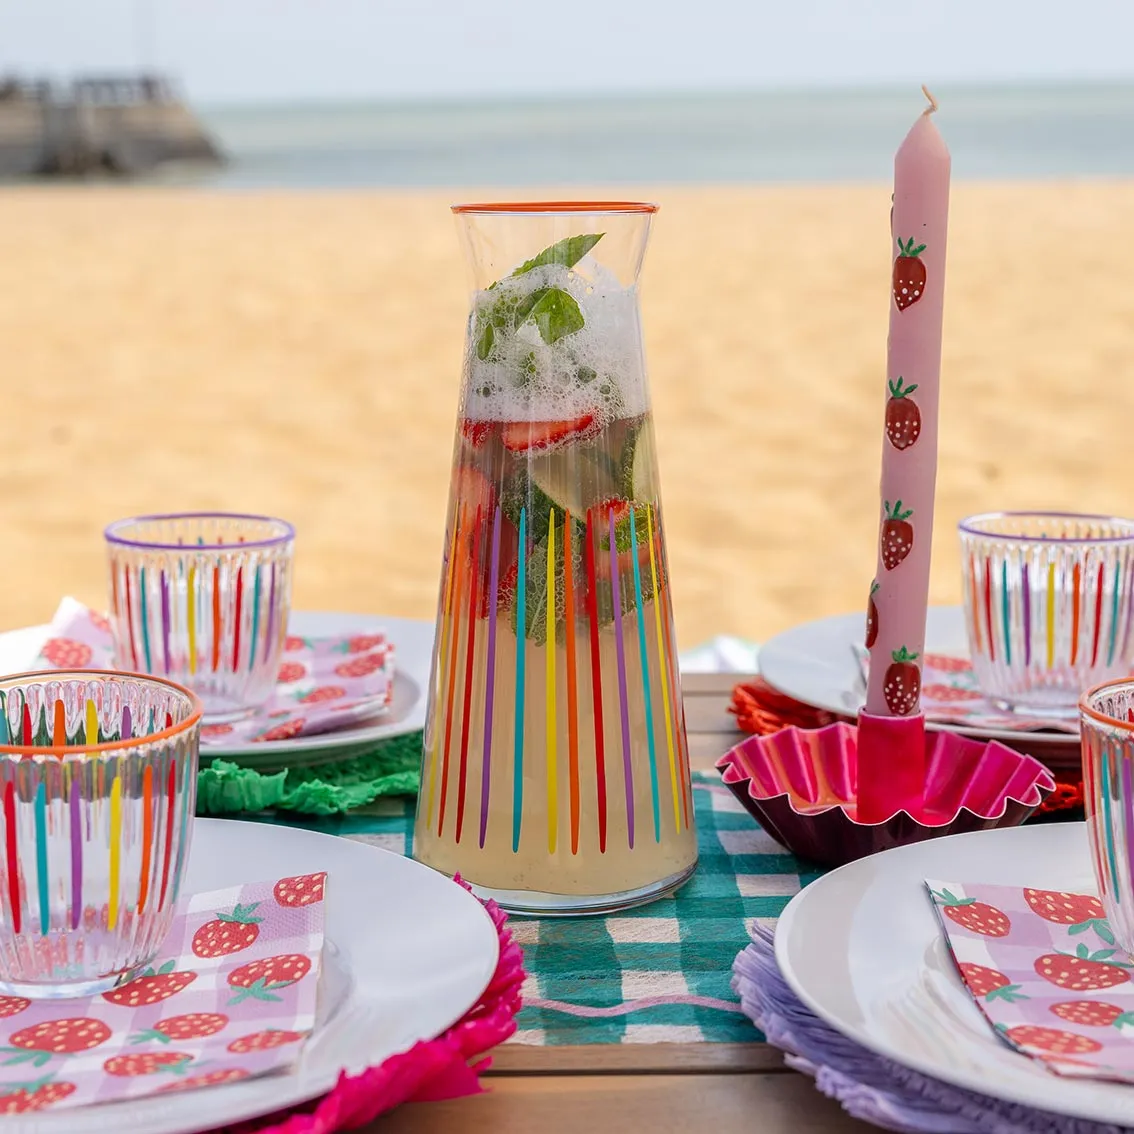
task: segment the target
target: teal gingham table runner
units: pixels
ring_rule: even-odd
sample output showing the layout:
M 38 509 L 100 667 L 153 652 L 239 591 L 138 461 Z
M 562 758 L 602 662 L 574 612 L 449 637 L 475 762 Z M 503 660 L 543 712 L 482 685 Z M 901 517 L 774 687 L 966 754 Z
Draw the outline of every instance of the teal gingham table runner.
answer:
M 795 892 L 822 873 L 792 857 L 762 831 L 714 773 L 695 773 L 693 779 L 700 857 L 697 873 L 675 896 L 607 918 L 551 919 L 511 918 L 509 925 L 524 951 L 527 976 L 516 1042 L 539 1045 L 676 1042 L 750 1042 L 762 1038 L 743 1014 L 730 986 L 732 962 L 747 942 L 751 924 L 774 922 Z M 411 854 L 414 800 L 407 797 L 387 797 L 345 815 L 323 818 L 280 816 L 270 820 L 346 837 L 402 854 Z

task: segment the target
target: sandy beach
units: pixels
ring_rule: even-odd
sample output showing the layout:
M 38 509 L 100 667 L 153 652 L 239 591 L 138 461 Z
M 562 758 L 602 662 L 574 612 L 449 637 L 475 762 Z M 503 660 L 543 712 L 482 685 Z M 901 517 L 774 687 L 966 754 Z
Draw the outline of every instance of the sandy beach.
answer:
M 44 621 L 64 593 L 104 604 L 103 525 L 140 511 L 212 508 L 271 512 L 294 520 L 300 530 L 296 606 L 433 618 L 466 309 L 466 277 L 447 204 L 467 194 L 209 194 L 185 190 L 85 188 L 4 190 L 2 361 L 5 478 L 0 507 L 3 571 L 0 628 Z M 723 631 L 762 639 L 800 620 L 861 608 L 873 569 L 888 307 L 888 186 L 649 190 L 662 205 L 642 281 L 647 357 L 653 389 L 679 638 L 684 647 Z M 1134 515 L 1134 283 L 1134 182 L 954 186 L 949 251 L 933 601 L 959 601 L 955 521 L 983 508 L 1041 506 Z

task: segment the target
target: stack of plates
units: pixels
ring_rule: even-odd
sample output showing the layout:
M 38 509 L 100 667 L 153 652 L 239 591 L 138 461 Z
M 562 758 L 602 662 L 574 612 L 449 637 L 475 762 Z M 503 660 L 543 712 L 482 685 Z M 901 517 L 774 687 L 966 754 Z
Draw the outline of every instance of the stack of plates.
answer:
M 304 765 L 349 758 L 378 742 L 423 730 L 434 633 L 433 623 L 399 618 L 340 613 L 292 611 L 288 632 L 303 637 L 328 637 L 383 629 L 396 649 L 394 691 L 389 708 L 368 720 L 357 721 L 336 731 L 275 741 L 251 742 L 221 741 L 202 746 L 202 755 L 236 760 L 246 766 L 265 771 L 301 761 Z M 46 625 L 0 633 L 0 673 L 19 672 L 30 668 L 50 630 Z
M 797 626 L 770 640 L 759 651 L 760 674 L 772 687 L 796 700 L 848 719 L 855 718 L 864 701 L 865 691 L 858 655 L 864 632 L 864 618 L 860 613 L 833 617 Z M 1023 731 L 963 726 L 927 721 L 927 727 L 945 729 L 984 740 L 996 740 L 1039 759 L 1052 769 L 1078 767 L 1080 758 L 1079 738 L 1066 732 Z M 925 652 L 965 657 L 969 655 L 961 607 L 931 607 L 928 611 Z
M 1084 823 L 1071 823 L 974 832 L 901 847 L 851 863 L 814 881 L 792 900 L 776 928 L 776 959 L 788 983 L 807 1007 L 840 1033 L 883 1057 L 937 1079 L 995 1099 L 1125 1128 L 1132 1124 L 1134 1093 L 1128 1085 L 1056 1076 L 999 1040 L 961 983 L 924 886 L 925 878 L 1013 885 L 1069 892 L 1096 892 Z
M 500 938 L 482 903 L 444 876 L 399 855 L 334 836 L 246 822 L 197 819 L 183 891 L 187 895 L 288 875 L 328 871 L 325 940 L 315 1029 L 303 1049 L 298 1067 L 289 1073 L 192 1091 L 161 1093 L 129 1101 L 3 1119 L 4 1134 L 117 1134 L 124 1129 L 166 1134 L 212 1130 L 295 1106 L 331 1091 L 343 1070 L 354 1075 L 421 1041 L 440 1035 L 477 1003 L 496 970 Z

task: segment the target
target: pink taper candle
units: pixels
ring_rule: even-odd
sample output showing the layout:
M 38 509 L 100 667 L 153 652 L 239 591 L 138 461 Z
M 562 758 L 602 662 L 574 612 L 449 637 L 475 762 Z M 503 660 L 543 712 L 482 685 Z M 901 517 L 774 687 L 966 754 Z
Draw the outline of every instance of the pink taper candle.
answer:
M 896 152 L 891 230 L 893 263 L 886 381 L 886 404 L 881 479 L 881 510 L 877 568 L 869 599 L 866 643 L 871 655 L 865 712 L 860 720 L 858 799 L 866 821 L 877 821 L 892 799 L 923 793 L 924 781 L 923 722 L 920 715 L 921 662 L 926 627 L 937 457 L 938 408 L 950 167 L 950 154 L 931 118 L 937 104 L 925 90 L 930 103 Z M 876 739 L 886 731 L 877 718 L 909 719 L 909 729 L 889 728 L 885 744 Z
M 909 716 L 920 710 L 920 662 L 926 626 L 937 458 L 938 405 L 950 167 L 950 155 L 930 116 L 937 105 L 932 100 L 896 153 L 892 218 L 893 264 L 887 363 L 886 404 L 881 481 L 881 514 L 877 570 L 872 590 L 868 634 L 871 659 L 866 711 L 881 716 Z

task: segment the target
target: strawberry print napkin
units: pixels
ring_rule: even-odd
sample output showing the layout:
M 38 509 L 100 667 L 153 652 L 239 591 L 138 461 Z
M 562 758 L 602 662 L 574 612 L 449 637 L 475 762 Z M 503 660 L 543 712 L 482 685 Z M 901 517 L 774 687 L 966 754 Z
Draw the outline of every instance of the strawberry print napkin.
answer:
M 319 873 L 199 894 L 182 901 L 162 950 L 154 964 L 132 982 L 97 997 L 34 1002 L 20 997 L 0 997 L 0 1115 L 78 1106 L 230 1082 L 283 1071 L 294 1065 L 315 1022 L 316 995 L 323 938 L 325 874 Z
M 274 695 L 261 710 L 248 719 L 230 724 L 205 724 L 201 730 L 201 744 L 280 740 L 337 730 L 375 717 L 388 709 L 393 694 L 395 651 L 383 632 L 377 629 L 352 635 L 305 637 L 288 634 Z M 63 599 L 53 619 L 49 635 L 34 665 L 38 668 L 113 668 L 113 634 L 107 618 L 71 598 Z
M 950 949 L 966 987 L 1001 1039 L 1017 1051 L 1042 1062 L 1049 1071 L 1066 1076 L 1134 1082 L 1134 960 L 1118 949 L 1097 896 L 996 885 L 926 881 Z
M 970 727 L 1027 732 L 1046 730 L 1078 735 L 1079 731 L 1077 717 L 1065 720 L 1051 717 L 1029 717 L 1025 713 L 1002 710 L 980 693 L 970 659 L 943 654 L 925 653 L 922 658 L 921 706 L 927 720 Z M 869 656 L 863 648 L 856 646 L 855 650 L 865 686 L 869 670 Z

